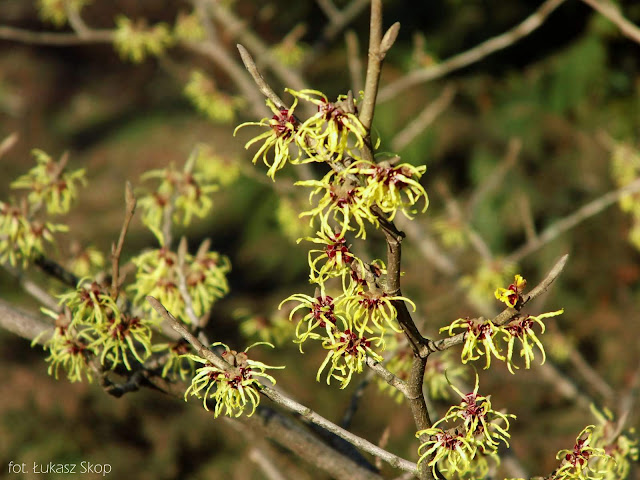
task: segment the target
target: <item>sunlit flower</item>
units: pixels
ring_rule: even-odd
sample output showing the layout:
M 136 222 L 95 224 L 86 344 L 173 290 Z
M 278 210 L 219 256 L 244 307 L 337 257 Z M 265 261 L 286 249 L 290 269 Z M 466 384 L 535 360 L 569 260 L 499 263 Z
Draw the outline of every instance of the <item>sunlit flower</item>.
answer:
M 462 398 L 460 404 L 452 406 L 447 412 L 442 419 L 433 425 L 437 426 L 443 422 L 452 422 L 461 421 L 468 438 L 484 452 L 496 450 L 501 441 L 508 447 L 509 429 L 509 417 L 516 418 L 511 414 L 506 414 L 493 410 L 489 396 L 478 395 L 479 381 L 477 373 L 474 391 L 465 395 L 451 383 L 450 387 Z
M 63 315 L 44 308 L 42 312 L 56 320 L 56 326 L 52 336 L 44 343 L 43 348 L 49 351 L 49 356 L 44 360 L 49 363 L 48 374 L 57 378 L 61 367 L 66 373 L 69 381 L 74 382 L 82 381 L 84 376 L 90 383 L 93 379 L 92 371 L 89 366 L 89 361 L 97 353 L 88 345 L 91 340 L 86 331 L 79 331 L 69 325 L 69 319 Z M 32 346 L 36 344 L 37 338 L 33 341 Z
M 482 355 L 486 356 L 486 364 L 485 369 L 490 368 L 491 355 L 504 362 L 505 358 L 501 353 L 496 343 L 498 333 L 504 332 L 503 328 L 495 325 L 490 321 L 482 318 L 476 319 L 463 319 L 461 318 L 456 320 L 450 325 L 440 329 L 440 334 L 444 331 L 448 331 L 450 336 L 455 335 L 454 330 L 460 328 L 465 329 L 465 341 L 461 356 L 462 363 L 479 359 Z
M 509 371 L 514 374 L 512 367 L 519 368 L 513 364 L 512 358 L 515 339 L 519 340 L 521 345 L 520 356 L 524 358 L 525 362 L 525 369 L 529 369 L 534 356 L 534 346 L 537 346 L 542 355 L 541 365 L 545 363 L 546 356 L 544 348 L 537 336 L 532 327 L 537 323 L 541 329 L 541 334 L 545 332 L 545 326 L 541 319 L 556 316 L 562 314 L 563 310 L 547 313 L 536 316 L 527 315 L 518 317 L 502 328 L 506 334 L 504 340 L 508 343 L 506 360 Z
M 182 170 L 178 170 L 173 164 L 166 168 L 149 171 L 142 175 L 143 180 L 155 179 L 159 182 L 156 189 L 140 197 L 137 204 L 142 211 L 142 222 L 155 234 L 161 244 L 164 244 L 163 229 L 164 224 L 168 220 L 187 226 L 191 223 L 193 216 L 202 218 L 209 213 L 213 205 L 210 194 L 219 188 L 213 183 L 207 174 L 200 172 L 199 167 L 201 162 L 197 163 L 199 149 L 195 149 L 189 157 Z
M 471 461 L 476 453 L 476 449 L 472 444 L 462 433 L 445 431 L 437 427 L 427 428 L 416 433 L 416 437 L 428 436 L 429 440 L 421 444 L 418 451 L 420 457 L 418 465 L 425 461 L 428 461 L 428 466 L 432 468 L 434 478 L 438 478 L 436 471 L 436 466 L 442 473 L 453 474 L 463 474 L 469 472 L 471 465 Z
M 311 226 L 317 217 L 320 222 L 319 229 L 329 235 L 336 233 L 332 221 L 339 229 L 339 235 L 343 237 L 348 230 L 356 230 L 354 223 L 357 227 L 356 238 L 366 239 L 365 220 L 377 227 L 379 222 L 376 216 L 371 212 L 370 207 L 363 196 L 364 187 L 355 184 L 348 178 L 341 176 L 334 178 L 335 172 L 331 171 L 321 180 L 309 180 L 296 182 L 296 185 L 308 186 L 313 188 L 309 198 L 312 204 L 315 196 L 319 196 L 316 207 L 300 214 L 301 217 L 309 216 Z
M 146 251 L 131 260 L 137 267 L 135 282 L 129 286 L 128 290 L 134 293 L 134 303 L 153 318 L 158 318 L 157 313 L 145 300 L 146 296 L 154 296 L 169 310 L 186 323 L 190 322 L 189 316 L 184 314 L 186 302 L 180 290 L 181 275 L 183 276 L 186 290 L 189 295 L 194 312 L 199 317 L 207 313 L 213 304 L 228 293 L 229 288 L 226 276 L 231 267 L 228 259 L 215 252 L 208 252 L 208 243 L 203 243 L 195 256 L 185 253 L 183 265 L 179 264 L 178 255 L 164 247 L 159 249 Z
M 161 376 L 167 378 L 170 376 L 179 376 L 180 379 L 185 380 L 193 376 L 195 371 L 195 362 L 190 358 L 186 356 L 190 351 L 190 347 L 187 341 L 179 338 L 178 342 L 155 344 L 151 347 L 153 352 L 165 353 L 163 360 L 164 364 Z
M 362 195 L 371 205 L 375 204 L 383 212 L 389 215 L 388 220 L 392 221 L 399 209 L 410 219 L 419 211 L 416 207 L 419 201 L 422 200 L 423 206 L 421 210 L 423 213 L 428 208 L 429 200 L 426 192 L 419 182 L 420 178 L 426 170 L 426 166 L 415 167 L 406 163 L 395 166 L 386 161 L 375 163 L 360 160 L 350 165 L 346 171 L 355 175 L 364 175 L 366 184 Z
M 66 293 L 59 296 L 60 304 L 69 308 L 72 314 L 71 326 L 82 325 L 97 325 L 106 324 L 110 318 L 119 313 L 119 309 L 115 301 L 105 286 L 89 278 L 83 278 L 78 282 L 78 286 L 75 291 Z
M 263 388 L 259 380 L 264 379 L 275 385 L 276 381 L 271 375 L 265 373 L 265 369 L 281 369 L 285 367 L 274 367 L 248 358 L 247 352 L 256 345 L 264 344 L 273 347 L 273 345 L 263 342 L 254 343 L 242 352 L 236 352 L 218 341 L 211 346 L 223 346 L 226 350 L 222 353 L 222 357 L 230 366 L 229 370 L 221 370 L 211 364 L 204 358 L 191 354 L 185 356 L 205 366 L 198 368 L 189 388 L 185 391 L 185 400 L 191 395 L 201 398 L 205 409 L 209 411 L 208 400 L 215 400 L 214 414 L 216 418 L 222 413 L 228 416 L 238 417 L 244 413 L 247 408 L 251 409 L 247 416 L 252 416 L 260 401 L 259 391 Z
M 354 329 L 360 334 L 367 332 L 376 332 L 382 334 L 389 328 L 396 332 L 401 333 L 402 331 L 397 321 L 397 311 L 393 303 L 397 301 L 403 301 L 409 303 L 415 312 L 416 308 L 414 303 L 406 297 L 389 295 L 382 291 L 369 291 L 363 287 L 355 290 L 352 294 L 346 295 L 341 300 L 353 323 Z
M 247 122 L 240 125 L 234 130 L 234 136 L 240 128 L 247 126 L 253 126 L 268 127 L 269 130 L 255 137 L 245 144 L 245 150 L 256 143 L 263 142 L 251 161 L 255 164 L 260 157 L 268 168 L 267 175 L 275 181 L 275 173 L 284 167 L 287 162 L 296 163 L 300 160 L 301 153 L 299 147 L 295 156 L 291 157 L 289 147 L 296 144 L 296 137 L 299 129 L 299 125 L 294 115 L 294 111 L 297 104 L 297 97 L 290 108 L 286 109 L 279 109 L 269 100 L 267 100 L 267 105 L 274 114 L 271 119 L 266 118 L 258 122 Z M 269 154 L 273 149 L 273 158 L 269 159 Z
M 296 301 L 300 303 L 290 311 L 289 319 L 292 320 L 296 312 L 301 309 L 308 309 L 310 310 L 298 323 L 296 327 L 296 342 L 300 344 L 300 350 L 302 353 L 302 343 L 309 338 L 321 338 L 321 336 L 313 332 L 318 328 L 324 329 L 326 335 L 329 340 L 334 340 L 334 333 L 338 325 L 343 329 L 348 329 L 348 323 L 344 316 L 336 311 L 336 306 L 333 298 L 329 296 L 321 296 L 313 297 L 303 294 L 294 294 L 282 301 L 279 307 L 280 309 L 285 302 L 292 301 Z
M 328 234 L 322 231 L 317 231 L 315 237 L 307 237 L 299 240 L 306 240 L 324 247 L 321 249 L 310 249 L 308 256 L 308 261 L 310 268 L 310 282 L 322 284 L 329 278 L 340 277 L 344 278 L 351 271 L 353 262 L 361 262 L 350 250 L 350 246 L 346 245 L 346 238 L 338 233 Z M 323 262 L 319 268 L 317 265 Z
M 326 153 L 333 155 L 336 160 L 341 159 L 346 153 L 352 155 L 353 148 L 362 148 L 364 144 L 364 138 L 367 132 L 354 112 L 347 112 L 347 96 L 340 96 L 336 102 L 330 102 L 324 94 L 316 90 L 304 90 L 298 91 L 287 89 L 294 97 L 303 99 L 314 104 L 318 107 L 318 112 L 303 123 L 299 130 L 305 134 L 305 141 L 300 143 L 311 157 L 315 156 L 319 153 L 326 158 Z M 354 145 L 349 145 L 349 138 L 353 139 Z
M 114 368 L 123 362 L 128 371 L 132 369 L 129 359 L 129 353 L 141 364 L 151 355 L 151 323 L 138 317 L 118 312 L 114 312 L 105 323 L 98 325 L 94 328 L 97 338 L 89 345 L 95 349 L 101 349 L 100 360 L 102 365 L 111 364 L 110 368 Z
M 594 468 L 598 471 L 604 472 L 602 480 L 616 480 L 628 478 L 632 460 L 637 462 L 639 457 L 638 439 L 634 438 L 636 429 L 632 428 L 625 432 L 621 432 L 619 426 L 618 422 L 614 420 L 613 412 L 606 408 L 601 411 L 597 409 L 594 405 L 591 405 L 591 411 L 598 420 L 598 424 L 593 428 L 592 443 L 593 446 L 603 448 L 607 457 L 596 457 Z
M 521 275 L 517 274 L 514 279 L 514 282 L 506 288 L 497 288 L 494 294 L 497 299 L 513 309 L 520 299 L 523 291 L 526 286 L 526 281 Z
M 327 377 L 327 385 L 334 378 L 341 382 L 341 390 L 349 384 L 352 377 L 353 373 L 361 373 L 367 357 L 368 356 L 379 362 L 383 361 L 383 358 L 370 348 L 373 340 L 380 344 L 381 338 L 366 338 L 359 335 L 353 331 L 348 329 L 342 332 L 339 332 L 323 340 L 322 344 L 325 349 L 329 351 L 317 373 L 316 380 L 319 381 L 325 368 L 328 366 Z

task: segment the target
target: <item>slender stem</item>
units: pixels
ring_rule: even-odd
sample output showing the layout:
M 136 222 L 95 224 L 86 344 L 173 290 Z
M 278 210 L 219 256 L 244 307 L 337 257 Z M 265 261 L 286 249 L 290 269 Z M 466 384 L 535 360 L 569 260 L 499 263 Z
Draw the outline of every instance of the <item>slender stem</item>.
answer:
M 40 268 L 44 273 L 56 279 L 69 287 L 76 288 L 79 281 L 78 277 L 64 268 L 64 267 L 52 260 L 42 254 L 37 254 L 33 260 L 34 264 Z
M 119 264 L 125 237 L 134 214 L 137 202 L 130 182 L 127 182 L 125 188 L 126 211 L 125 216 L 119 237 L 117 245 L 112 245 L 112 279 L 111 294 L 112 298 L 117 299 L 121 285 L 120 276 L 120 269 Z
M 599 213 L 616 202 L 625 195 L 640 192 L 640 178 L 621 188 L 607 193 L 583 206 L 571 214 L 547 227 L 540 235 L 529 241 L 506 257 L 504 261 L 518 263 L 522 258 L 539 249 L 548 243 L 585 220 Z
M 433 66 L 415 71 L 388 85 L 380 90 L 379 101 L 383 102 L 390 100 L 399 94 L 414 86 L 443 76 L 474 63 L 497 51 L 507 48 L 522 38 L 528 35 L 543 24 L 547 17 L 566 0 L 547 0 L 531 15 L 518 25 L 505 33 L 492 38 L 470 49 Z
M 392 149 L 397 152 L 401 151 L 432 124 L 451 104 L 456 92 L 456 88 L 452 85 L 447 85 L 433 102 L 428 103 L 419 114 L 394 136 L 391 142 Z
M 0 39 L 16 41 L 21 43 L 30 44 L 39 44 L 51 46 L 68 46 L 86 44 L 91 44 L 112 43 L 114 36 L 114 32 L 110 30 L 92 30 L 81 37 L 76 33 L 35 32 L 17 28 L 5 26 L 0 26 Z
M 601 14 L 617 26 L 623 35 L 637 43 L 640 44 L 640 28 L 625 18 L 622 14 L 618 6 L 607 0 L 581 0 L 585 3 Z

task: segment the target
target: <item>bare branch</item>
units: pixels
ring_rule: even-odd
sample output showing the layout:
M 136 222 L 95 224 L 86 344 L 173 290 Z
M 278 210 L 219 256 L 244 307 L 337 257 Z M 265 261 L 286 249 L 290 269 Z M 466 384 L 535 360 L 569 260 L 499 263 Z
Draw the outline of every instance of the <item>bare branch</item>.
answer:
M 280 98 L 273 90 L 264 79 L 258 69 L 252 57 L 246 48 L 240 44 L 236 44 L 244 64 L 262 94 L 272 102 L 280 110 L 289 108 Z
M 50 336 L 47 331 L 53 332 L 52 326 L 37 318 L 12 306 L 8 303 L 0 299 L 0 326 L 4 329 L 32 342 L 36 338 L 38 338 L 38 343 L 43 344 Z
M 379 95 L 379 102 L 387 101 L 413 86 L 442 77 L 456 70 L 460 69 L 478 61 L 495 52 L 506 48 L 528 35 L 543 24 L 547 17 L 566 0 L 546 0 L 536 11 L 517 26 L 506 32 L 490 39 L 466 51 L 456 55 L 447 60 L 432 66 L 412 72 L 381 89 Z
M 366 130 L 370 131 L 372 125 L 377 96 L 382 63 L 385 57 L 387 52 L 392 45 L 396 38 L 400 27 L 399 23 L 395 22 L 383 36 L 382 31 L 382 4 L 381 0 L 371 0 L 370 36 L 367 71 L 364 90 L 364 96 L 360 113 L 359 118 Z
M 352 90 L 357 93 L 361 91 L 363 87 L 362 66 L 359 53 L 359 45 L 358 38 L 355 32 L 349 30 L 345 35 L 346 48 L 347 54 L 347 62 L 351 80 Z
M 33 263 L 41 269 L 46 274 L 66 285 L 73 288 L 76 288 L 79 281 L 78 277 L 64 268 L 64 267 L 52 260 L 42 254 L 37 254 L 33 259 Z
M 623 35 L 637 43 L 640 44 L 640 28 L 625 18 L 622 14 L 618 6 L 607 0 L 581 0 L 585 3 L 601 14 L 617 26 Z
M 403 149 L 432 124 L 450 105 L 455 95 L 456 89 L 453 85 L 447 85 L 442 91 L 440 95 L 432 102 L 426 105 L 422 111 L 400 131 L 395 136 L 392 140 L 391 144 L 393 151 L 399 151 Z
M 126 207 L 125 216 L 119 237 L 117 245 L 112 245 L 112 278 L 111 295 L 114 299 L 118 298 L 119 291 L 121 284 L 119 263 L 122 252 L 125 237 L 134 214 L 137 202 L 130 182 L 127 182 L 125 186 L 125 197 Z
M 583 206 L 571 214 L 547 227 L 540 235 L 529 241 L 506 257 L 504 261 L 517 263 L 526 256 L 542 247 L 559 236 L 585 220 L 599 213 L 616 202 L 625 195 L 638 192 L 640 191 L 640 178 L 623 187 L 607 193 Z
M 94 44 L 111 43 L 114 38 L 114 32 L 110 30 L 93 30 L 81 36 L 75 33 L 35 32 L 17 28 L 5 26 L 0 26 L 0 39 L 14 41 L 27 44 L 35 44 L 51 46 L 69 46 L 87 44 Z

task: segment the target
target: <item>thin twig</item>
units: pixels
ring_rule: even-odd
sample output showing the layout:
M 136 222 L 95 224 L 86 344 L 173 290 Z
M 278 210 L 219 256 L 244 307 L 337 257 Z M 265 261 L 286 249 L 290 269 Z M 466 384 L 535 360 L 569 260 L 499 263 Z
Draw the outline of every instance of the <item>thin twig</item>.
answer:
M 254 447 L 249 450 L 249 459 L 257 465 L 268 480 L 287 480 L 287 479 L 280 470 L 276 467 L 268 456 L 259 448 Z
M 372 126 L 379 84 L 382 63 L 388 51 L 394 43 L 399 31 L 400 24 L 397 22 L 392 25 L 383 36 L 382 29 L 382 4 L 381 0 L 371 0 L 370 36 L 367 69 L 362 106 L 358 117 L 368 133 Z
M 13 148 L 19 139 L 19 135 L 17 132 L 13 132 L 13 133 L 4 138 L 0 144 L 0 158 L 2 158 L 9 150 Z
M 522 148 L 522 141 L 518 138 L 512 138 L 509 142 L 506 154 L 503 159 L 486 179 L 475 190 L 469 199 L 466 209 L 467 214 L 466 218 L 472 218 L 474 210 L 481 201 L 492 191 L 501 185 L 506 174 L 515 164 L 518 158 Z
M 121 285 L 120 272 L 120 268 L 119 264 L 125 237 L 134 214 L 137 202 L 130 182 L 126 182 L 125 189 L 125 197 L 126 207 L 125 216 L 119 237 L 117 245 L 112 245 L 112 277 L 111 294 L 112 298 L 117 299 L 119 294 L 119 290 Z
M 16 278 L 20 284 L 21 288 L 35 299 L 41 304 L 53 311 L 60 312 L 60 306 L 55 298 L 36 283 L 31 280 L 19 269 L 6 265 L 2 265 L 8 272 Z
M 75 33 L 35 32 L 18 28 L 4 26 L 0 26 L 0 39 L 15 41 L 27 44 L 34 44 L 52 46 L 69 46 L 87 44 L 96 44 L 109 43 L 113 42 L 114 34 L 113 30 L 93 30 L 82 37 Z
M 456 55 L 447 60 L 432 66 L 412 72 L 389 84 L 380 90 L 379 101 L 383 102 L 390 100 L 399 94 L 415 85 L 439 78 L 478 61 L 495 52 L 506 48 L 528 35 L 543 24 L 547 17 L 566 0 L 547 0 L 531 15 L 515 27 L 502 34 L 492 38 L 466 51 Z
M 280 392 L 270 387 L 264 386 L 261 390 L 262 394 L 281 406 L 299 415 L 317 425 L 333 433 L 366 452 L 381 458 L 392 466 L 408 471 L 415 471 L 417 465 L 380 448 L 368 441 L 342 428 L 326 419 L 309 408 L 299 403 Z M 212 351 L 206 347 L 172 316 L 160 302 L 151 296 L 147 296 L 146 298 L 159 315 L 163 317 L 171 326 L 175 330 L 193 346 L 197 353 L 218 368 L 234 375 L 239 375 L 235 368 L 230 365 Z
M 325 44 L 330 42 L 366 8 L 370 0 L 352 0 L 350 4 L 339 12 L 337 17 L 330 19 L 330 23 L 324 28 L 321 41 Z M 316 57 L 314 54 L 309 61 Z
M 359 51 L 359 44 L 357 34 L 353 31 L 348 31 L 345 36 L 347 63 L 350 75 L 352 90 L 357 93 L 361 91 L 363 87 L 362 62 L 361 61 Z
M 73 288 L 76 288 L 79 281 L 78 277 L 53 260 L 41 254 L 37 254 L 33 259 L 33 263 L 41 269 L 46 274 L 66 285 Z
M 376 373 L 373 371 L 369 371 L 360 382 L 351 396 L 351 399 L 348 407 L 343 415 L 340 425 L 343 428 L 347 430 L 351 428 L 351 425 L 359 406 L 361 400 L 367 387 L 370 383 L 372 378 Z
M 273 90 L 264 79 L 258 69 L 251 55 L 243 45 L 236 44 L 244 64 L 262 94 L 267 98 L 279 109 L 288 109 L 287 106 Z
M 617 26 L 623 35 L 624 35 L 640 45 L 640 28 L 625 18 L 622 14 L 618 6 L 607 0 L 581 0 L 585 3 L 601 14 Z
M 453 220 L 458 223 L 462 223 L 467 221 L 463 212 L 456 199 L 451 193 L 447 185 L 444 181 L 440 181 L 436 185 L 437 190 L 445 200 L 446 209 Z M 472 246 L 482 259 L 486 262 L 493 262 L 493 255 L 488 245 L 479 233 L 471 225 L 467 225 L 466 228 L 467 235 Z
M 442 91 L 440 95 L 432 102 L 426 105 L 420 113 L 399 132 L 395 136 L 391 142 L 392 150 L 398 152 L 402 150 L 433 123 L 450 105 L 455 95 L 456 89 L 453 85 L 447 85 Z
M 30 341 L 38 338 L 38 343 L 43 344 L 47 341 L 53 332 L 53 328 L 42 320 L 19 310 L 8 303 L 0 299 L 0 326 L 4 329 Z M 51 333 L 46 333 L 48 331 Z
M 541 234 L 526 243 L 506 257 L 505 261 L 514 263 L 518 263 L 521 259 L 542 247 L 559 236 L 585 220 L 599 213 L 616 202 L 622 197 L 628 194 L 640 192 L 640 178 L 627 185 L 616 190 L 609 192 L 594 200 L 588 203 L 564 218 L 555 222 L 544 230 Z
M 320 8 L 327 17 L 331 22 L 335 22 L 339 18 L 341 14 L 340 10 L 335 6 L 331 0 L 316 0 L 316 2 Z

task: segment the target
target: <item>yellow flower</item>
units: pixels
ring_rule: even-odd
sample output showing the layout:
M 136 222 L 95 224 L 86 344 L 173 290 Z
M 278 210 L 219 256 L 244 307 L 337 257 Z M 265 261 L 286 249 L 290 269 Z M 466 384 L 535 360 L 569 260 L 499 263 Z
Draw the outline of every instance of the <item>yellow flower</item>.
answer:
M 222 358 L 233 368 L 238 372 L 236 374 L 222 370 L 212 365 L 205 359 L 193 354 L 186 354 L 185 357 L 205 365 L 196 371 L 191 383 L 185 394 L 185 401 L 190 394 L 202 399 L 204 408 L 208 411 L 209 407 L 207 402 L 210 398 L 215 401 L 214 416 L 217 417 L 222 413 L 228 416 L 237 417 L 243 414 L 247 408 L 252 408 L 248 416 L 253 414 L 260 401 L 259 391 L 263 388 L 259 379 L 265 379 L 275 385 L 276 381 L 271 375 L 265 373 L 265 369 L 281 369 L 285 367 L 274 367 L 248 358 L 247 353 L 254 346 L 264 344 L 273 348 L 273 345 L 263 342 L 254 343 L 242 352 L 237 352 L 220 342 L 216 342 L 212 346 L 223 346 L 225 350 L 222 354 Z
M 495 325 L 489 320 L 481 319 L 457 319 L 450 325 L 440 329 L 440 333 L 448 330 L 450 337 L 456 334 L 452 331 L 457 328 L 461 328 L 466 330 L 465 341 L 461 356 L 461 361 L 466 364 L 469 361 L 475 361 L 485 354 L 486 358 L 486 364 L 485 369 L 489 368 L 492 355 L 503 362 L 506 358 L 500 354 L 500 350 L 496 344 L 497 333 L 504 332 L 502 328 Z
M 345 173 L 364 176 L 366 184 L 362 195 L 370 205 L 376 205 L 385 213 L 389 215 L 388 219 L 392 221 L 399 209 L 410 219 L 417 211 L 416 206 L 422 198 L 423 206 L 420 212 L 425 212 L 429 204 L 428 194 L 420 184 L 419 180 L 426 170 L 426 166 L 415 167 L 407 163 L 396 166 L 387 161 L 376 163 L 360 160 L 349 166 Z
M 514 308 L 521 297 L 523 291 L 526 286 L 526 281 L 520 274 L 516 274 L 514 278 L 514 282 L 506 288 L 499 288 L 494 292 L 495 298 L 504 303 L 509 307 Z
M 541 328 L 541 334 L 545 332 L 545 326 L 541 319 L 556 316 L 562 314 L 564 310 L 559 310 L 554 312 L 546 313 L 536 316 L 529 315 L 519 317 L 502 328 L 505 335 L 504 340 L 508 343 L 506 360 L 509 371 L 514 374 L 512 367 L 519 368 L 514 365 L 512 360 L 514 343 L 517 338 L 521 344 L 520 356 L 525 358 L 525 369 L 529 369 L 534 356 L 534 346 L 537 346 L 542 355 L 541 365 L 545 363 L 546 357 L 544 347 L 533 330 L 534 323 L 537 323 Z
M 332 222 L 339 227 L 339 235 L 343 237 L 348 230 L 356 230 L 352 223 L 357 224 L 356 238 L 366 239 L 365 220 L 377 227 L 379 222 L 376 216 L 371 212 L 370 207 L 364 197 L 364 187 L 356 185 L 349 179 L 342 176 L 334 177 L 335 173 L 331 171 L 320 181 L 314 180 L 300 181 L 295 184 L 314 188 L 309 197 L 311 203 L 316 195 L 322 195 L 319 199 L 316 207 L 300 214 L 301 217 L 310 216 L 310 226 L 317 217 L 320 221 L 320 230 L 329 235 L 334 234 L 335 230 Z
M 328 98 L 323 93 L 316 90 L 304 90 L 298 91 L 287 89 L 295 98 L 301 98 L 314 104 L 318 107 L 318 112 L 303 123 L 300 127 L 300 132 L 304 133 L 304 141 L 299 143 L 311 157 L 320 156 L 325 158 L 332 157 L 336 160 L 342 159 L 345 154 L 355 157 L 354 149 L 363 148 L 366 131 L 354 112 L 348 112 L 347 97 L 343 95 L 339 97 L 335 103 L 329 102 Z M 349 144 L 349 139 L 353 139 L 353 145 Z
M 269 130 L 252 139 L 244 145 L 246 150 L 254 144 L 264 141 L 252 159 L 254 165 L 261 156 L 268 169 L 267 175 L 275 181 L 275 173 L 284 167 L 287 162 L 296 163 L 300 161 L 300 148 L 294 157 L 291 157 L 289 148 L 292 144 L 296 145 L 297 134 L 299 127 L 298 123 L 294 115 L 294 111 L 297 104 L 297 97 L 290 108 L 286 109 L 279 109 L 268 99 L 266 103 L 274 114 L 271 119 L 264 118 L 259 122 L 247 122 L 240 125 L 234 130 L 234 137 L 240 128 L 247 126 L 255 126 L 268 127 Z M 267 155 L 273 150 L 273 159 L 269 159 Z

